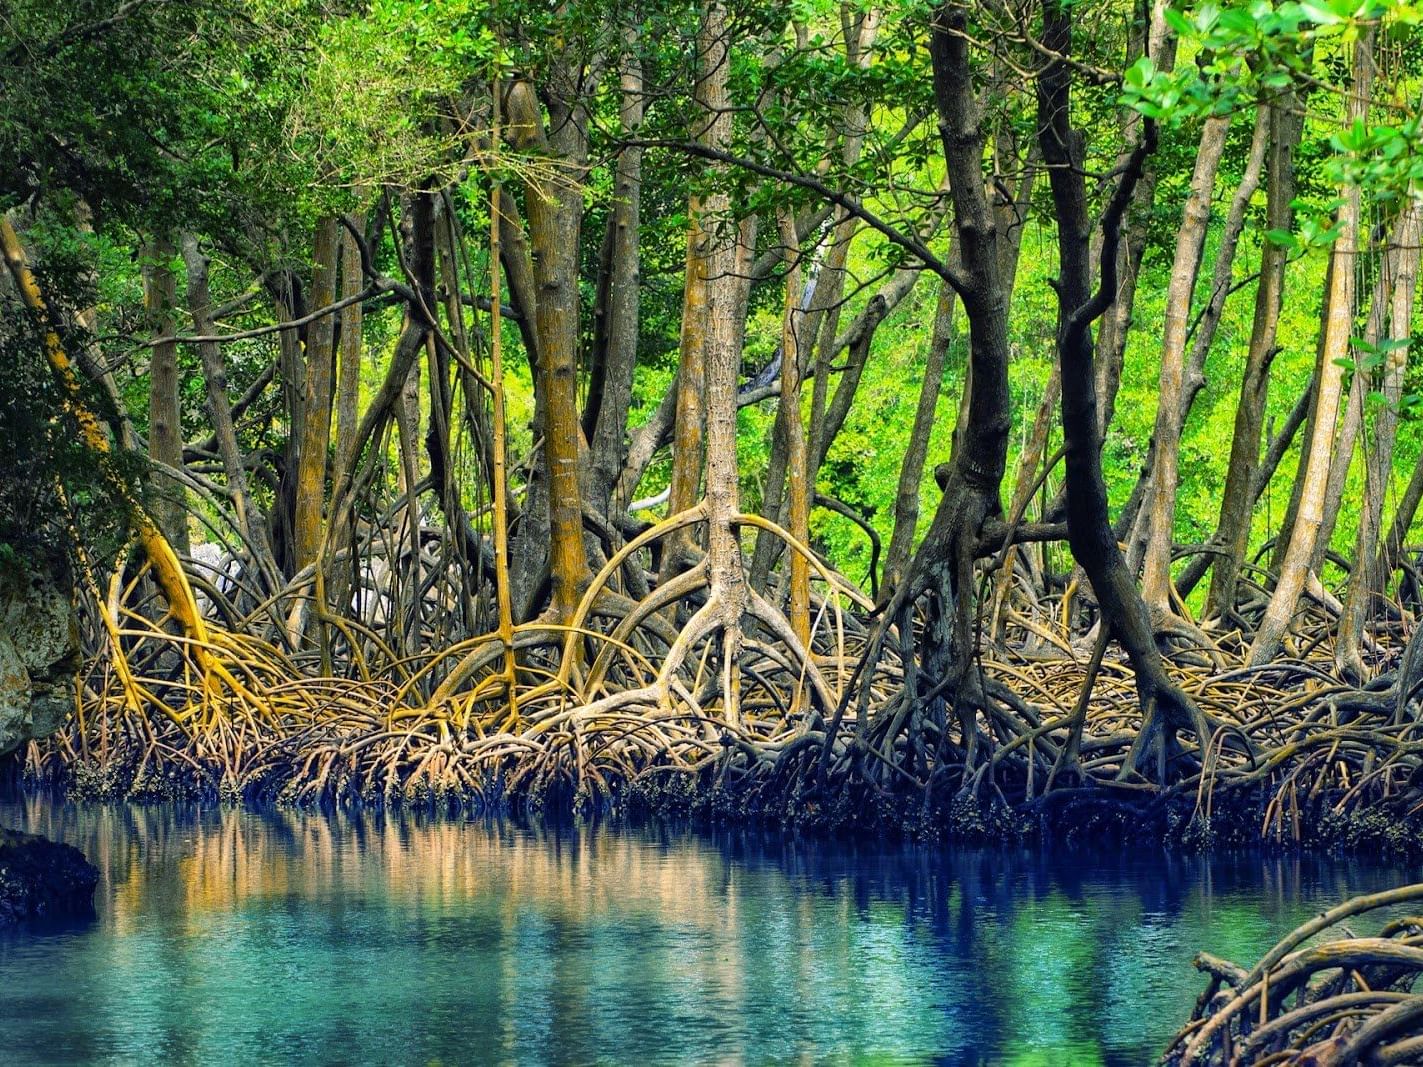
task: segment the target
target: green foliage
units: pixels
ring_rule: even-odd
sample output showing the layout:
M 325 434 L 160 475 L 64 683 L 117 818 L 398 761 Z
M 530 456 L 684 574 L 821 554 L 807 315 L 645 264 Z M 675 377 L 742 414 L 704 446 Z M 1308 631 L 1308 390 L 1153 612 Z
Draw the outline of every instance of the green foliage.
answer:
M 132 456 L 97 457 L 82 441 L 63 394 L 43 360 L 34 358 L 44 342 L 38 325 L 30 314 L 9 303 L 0 318 L 0 472 L 0 551 L 23 557 L 36 550 L 74 549 L 73 530 L 84 530 L 84 547 L 96 558 L 112 557 L 127 538 L 126 507 L 114 496 L 112 474 L 135 490 L 143 469 L 142 460 Z M 77 280 L 50 269 L 41 281 L 58 291 L 79 284 Z M 83 399 L 95 410 L 104 410 L 102 398 L 90 389 Z M 68 331 L 63 339 L 68 344 L 88 343 L 78 331 Z
M 602 239 L 614 193 L 609 163 L 621 148 L 617 72 L 635 18 L 648 101 L 641 136 L 682 141 L 696 132 L 689 69 L 699 22 L 698 4 L 525 3 L 378 1 L 336 5 L 278 0 L 124 5 L 16 0 L 0 28 L 0 49 L 10 61 L 0 95 L 0 208 L 37 198 L 49 205 L 27 234 L 49 266 L 57 309 L 95 308 L 97 348 L 116 371 L 123 406 L 141 433 L 147 424 L 144 348 L 154 325 L 143 310 L 138 250 L 153 233 L 192 228 L 212 253 L 214 299 L 238 299 L 259 271 L 285 267 L 307 282 L 312 223 L 322 213 L 364 209 L 416 187 L 452 184 L 450 206 L 467 234 L 485 232 L 489 178 L 517 179 L 549 162 L 539 154 L 488 150 L 489 87 L 494 76 L 527 77 L 553 102 L 565 67 L 598 71 L 578 86 L 590 138 L 580 282 L 588 350 Z M 1214 526 L 1255 289 L 1251 274 L 1265 240 L 1291 253 L 1267 422 L 1280 419 L 1306 385 L 1313 366 L 1325 253 L 1339 232 L 1335 216 L 1341 184 L 1363 187 L 1372 210 L 1386 217 L 1423 177 L 1417 34 L 1423 6 L 1398 0 L 1229 0 L 1179 5 L 1168 12 L 1180 56 L 1169 72 L 1145 58 L 1120 71 L 1132 34 L 1131 4 L 1075 4 L 1081 62 L 1121 77 L 1083 78 L 1073 122 L 1085 132 L 1088 171 L 1110 176 L 1122 147 L 1124 107 L 1158 123 L 1157 184 L 1117 412 L 1102 453 L 1110 496 L 1120 506 L 1137 482 L 1154 419 L 1165 284 L 1201 121 L 1212 114 L 1248 115 L 1257 101 L 1293 93 L 1308 109 L 1294 229 L 1263 232 L 1263 193 L 1251 205 L 1234 281 L 1207 367 L 1207 385 L 1185 429 L 1178 539 L 1198 541 Z M 854 63 L 844 52 L 841 17 L 868 7 L 799 0 L 791 6 L 732 4 L 732 79 L 737 108 L 731 150 L 766 169 L 806 174 L 860 197 L 893 227 L 917 233 L 945 178 L 924 47 L 930 3 L 914 0 L 885 4 L 872 62 Z M 725 174 L 675 152 L 648 149 L 643 156 L 640 320 L 632 424 L 656 408 L 676 369 L 689 194 L 729 181 L 738 211 L 760 213 L 759 254 L 779 244 L 775 214 L 788 208 L 803 215 L 820 203 L 809 190 L 739 167 Z M 848 504 L 889 540 L 898 472 L 918 399 L 936 299 L 927 277 L 878 329 L 856 401 L 815 488 Z M 1011 324 L 1012 470 L 1052 369 L 1056 253 L 1042 181 L 1027 215 Z M 1403 59 L 1366 120 L 1341 126 L 1352 45 L 1369 24 Z M 994 165 L 1011 171 L 1038 133 L 1027 83 L 983 94 Z M 949 457 L 967 351 L 961 320 L 950 351 L 921 489 L 921 532 L 939 499 L 932 468 Z M 853 245 L 842 327 L 905 257 L 903 247 L 866 228 Z M 65 452 L 64 415 L 52 396 L 27 416 L 10 411 L 6 450 L 43 430 L 78 507 L 88 506 L 81 462 Z M 505 324 L 512 451 L 519 459 L 534 445 L 532 375 L 515 327 Z M 743 370 L 763 368 L 778 347 L 782 295 L 775 276 L 754 288 Z M 286 445 L 281 398 L 275 387 L 258 398 L 238 425 L 241 448 L 265 464 Z M 740 415 L 744 502 L 761 502 L 775 400 Z M 836 565 L 859 579 L 870 561 L 863 530 L 817 508 L 812 537 Z M 399 307 L 372 304 L 366 314 L 363 396 L 377 388 L 400 326 Z M 47 396 L 27 325 L 6 323 L 7 367 L 6 396 Z M 232 396 L 242 395 L 278 357 L 271 335 L 223 346 Z M 206 435 L 205 386 L 193 348 L 182 348 L 184 437 Z M 1401 459 L 1416 454 L 1423 387 L 1414 368 L 1405 395 Z M 1219 189 L 1239 180 L 1251 125 L 1236 118 Z M 273 320 L 266 292 L 225 317 L 224 330 L 262 326 Z M 30 477 L 9 507 L 16 516 L 58 515 Z M 1374 370 L 1403 340 L 1354 345 L 1351 369 Z M 852 164 L 840 152 L 847 113 L 863 114 L 864 148 Z M 1257 524 L 1256 543 L 1271 533 L 1288 490 L 1273 487 Z M 381 228 L 374 252 L 381 271 L 400 274 L 391 226 Z M 654 461 L 641 487 L 650 496 L 666 485 L 666 454 Z M 1055 473 L 1028 512 L 1033 519 L 1061 486 Z M 1006 34 L 984 7 L 973 32 Z M 1337 537 L 1349 536 L 1357 494 L 1350 492 Z M 984 86 L 1004 72 L 978 56 Z M 265 503 L 273 478 L 255 477 L 253 491 Z M 1205 302 L 1210 271 L 1203 269 L 1196 302 Z M 1208 263 L 1218 242 L 1219 216 L 1206 246 Z M 947 255 L 942 229 L 928 244 Z M 1293 477 L 1293 452 L 1276 481 Z
M 1374 32 L 1383 39 L 1412 37 L 1423 20 L 1423 5 L 1405 0 L 1245 0 L 1169 7 L 1165 17 L 1185 50 L 1196 53 L 1197 62 L 1177 62 L 1171 70 L 1159 70 L 1151 57 L 1141 56 L 1123 75 L 1121 101 L 1148 118 L 1172 126 L 1214 114 L 1228 114 L 1292 91 L 1333 108 L 1349 93 L 1346 58 L 1362 32 Z M 1332 185 L 1367 186 L 1376 201 L 1398 200 L 1423 178 L 1423 117 L 1417 110 L 1415 98 L 1404 97 L 1401 84 L 1385 87 L 1396 94 L 1381 118 L 1359 119 L 1329 135 L 1324 177 Z M 1315 232 L 1303 236 L 1305 243 L 1330 243 L 1338 232 L 1315 220 Z M 1276 232 L 1275 239 L 1287 244 L 1287 235 Z
M 500 54 L 487 0 L 464 0 L 436 5 L 408 0 L 377 0 L 348 16 L 326 22 L 317 33 L 314 62 L 308 80 L 292 108 L 288 135 L 312 160 L 319 181 L 326 186 L 416 186 L 428 181 L 444 184 L 453 178 L 462 160 L 468 117 L 464 112 L 467 87 L 489 82 Z

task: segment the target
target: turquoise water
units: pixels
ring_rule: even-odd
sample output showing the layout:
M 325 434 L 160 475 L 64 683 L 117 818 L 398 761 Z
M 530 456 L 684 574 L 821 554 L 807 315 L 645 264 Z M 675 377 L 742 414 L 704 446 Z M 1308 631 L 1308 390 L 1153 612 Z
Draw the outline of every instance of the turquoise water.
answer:
M 665 827 L 540 829 L 484 821 L 72 805 L 33 800 L 0 806 L 0 821 L 79 845 L 103 871 L 95 920 L 0 936 L 0 1037 L 7 1063 L 741 1063 L 1148 1064 L 1189 1011 L 1202 985 L 1189 961 L 1199 948 L 1247 962 L 1318 909 L 1349 895 L 1418 879 L 1419 872 L 1342 861 L 1237 855 L 1173 860 L 1153 850 L 1083 854 L 836 844 L 765 833 L 709 834 Z

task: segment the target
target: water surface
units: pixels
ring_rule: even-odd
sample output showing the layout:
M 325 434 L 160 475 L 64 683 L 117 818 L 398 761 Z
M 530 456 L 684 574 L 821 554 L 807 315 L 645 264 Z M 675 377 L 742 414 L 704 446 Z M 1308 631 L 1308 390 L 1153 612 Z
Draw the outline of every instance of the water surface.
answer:
M 1075 853 L 837 844 L 767 833 L 707 834 L 674 828 L 546 828 L 385 815 L 354 816 L 69 805 L 34 799 L 0 806 L 0 821 L 79 845 L 103 871 L 94 921 L 0 936 L 0 1024 L 7 1063 L 738 1063 L 1149 1064 L 1190 1009 L 1203 983 L 1189 962 L 1199 948 L 1246 963 L 1315 912 L 1349 895 L 1418 879 L 1419 872 L 1323 858 L 1270 858 L 1246 853 L 1184 860 L 1153 851 Z

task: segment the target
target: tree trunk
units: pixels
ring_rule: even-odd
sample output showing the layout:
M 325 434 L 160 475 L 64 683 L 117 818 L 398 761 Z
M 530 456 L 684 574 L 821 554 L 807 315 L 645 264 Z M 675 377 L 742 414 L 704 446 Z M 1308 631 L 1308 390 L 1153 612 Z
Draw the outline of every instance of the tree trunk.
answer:
M 1310 572 L 1319 574 L 1331 544 L 1343 501 L 1345 487 L 1364 425 L 1366 400 L 1374 391 L 1375 374 L 1368 363 L 1368 349 L 1378 345 L 1386 329 L 1400 247 L 1399 235 L 1396 231 L 1390 240 L 1384 241 L 1384 250 L 1369 305 L 1369 313 L 1363 333 L 1364 347 L 1361 360 L 1355 361 L 1342 421 L 1336 435 L 1328 476 L 1323 516 L 1310 563 Z M 1400 228 L 1408 224 L 1408 215 L 1401 215 L 1395 225 Z
M 79 437 L 95 454 L 104 481 L 122 507 L 173 615 L 193 641 L 191 655 L 206 672 L 213 664 L 207 648 L 208 632 L 187 577 L 171 545 L 110 461 L 111 446 L 94 414 L 85 406 L 77 379 L 17 235 L 6 215 L 0 212 L 0 248 L 23 305 L 31 312 L 43 337 L 46 360 L 65 397 L 66 407 L 76 421 Z
M 577 371 L 579 340 L 578 246 L 583 204 L 582 180 L 586 170 L 586 116 L 561 90 L 549 97 L 550 133 L 545 134 L 533 88 L 525 81 L 514 82 L 508 94 L 511 143 L 517 127 L 523 143 L 552 153 L 564 163 L 552 181 L 533 174 L 526 182 L 525 205 L 528 219 L 536 301 L 534 320 L 538 348 L 537 373 L 543 384 L 543 452 L 548 473 L 549 568 L 554 618 L 565 622 L 572 617 L 590 575 L 583 537 L 580 453 L 584 446 L 577 399 Z
M 822 420 L 826 409 L 831 362 L 847 276 L 846 266 L 851 246 L 861 221 L 845 212 L 837 212 L 830 245 L 817 283 L 805 336 L 807 346 L 814 346 L 815 376 L 813 383 L 805 480 L 812 494 L 828 445 Z M 845 33 L 846 61 L 851 68 L 866 70 L 879 27 L 879 11 L 871 6 Z M 840 147 L 840 163 L 848 170 L 860 161 L 867 130 L 868 116 L 862 103 L 852 97 L 844 112 L 842 123 L 844 134 Z M 781 493 L 779 478 L 772 488 L 777 498 Z
M 278 331 L 278 377 L 281 385 L 286 428 L 286 445 L 283 453 L 281 475 L 272 514 L 273 546 L 278 563 L 288 577 L 295 573 L 295 519 L 296 485 L 300 444 L 303 438 L 305 372 L 300 328 L 292 327 Z M 278 322 L 289 322 L 301 317 L 305 307 L 300 288 L 292 271 L 284 270 L 272 274 L 266 283 Z
M 625 146 L 618 155 L 614 178 L 614 200 L 609 219 L 609 267 L 602 333 L 601 383 L 591 435 L 589 504 L 607 515 L 613 488 L 622 467 L 626 427 L 638 347 L 640 268 L 640 209 L 642 148 Z M 621 75 L 620 122 L 624 136 L 635 136 L 643 118 L 644 107 L 641 63 L 638 55 L 639 41 L 635 27 L 624 31 L 626 55 Z
M 340 314 L 339 364 L 335 408 L 336 442 L 334 471 L 349 469 L 357 458 L 352 451 L 359 415 L 360 371 L 363 352 L 363 309 L 358 301 L 343 308 Z M 343 299 L 351 299 L 363 290 L 364 284 L 359 247 L 351 233 L 343 235 L 341 246 L 341 295 Z
M 249 509 L 245 468 L 234 425 L 228 392 L 225 364 L 219 343 L 208 341 L 197 345 L 204 376 L 208 409 L 234 510 L 242 535 L 250 539 L 254 534 L 249 521 Z M 187 301 L 195 331 L 200 335 L 211 335 L 215 332 L 208 276 L 209 264 L 194 234 L 186 233 L 180 241 L 187 275 Z
M 1098 436 L 1103 440 L 1113 419 L 1123 368 L 1128 336 L 1132 322 L 1136 289 L 1147 244 L 1157 184 L 1157 169 L 1149 157 L 1127 208 L 1123 237 L 1119 242 L 1115 264 L 1117 287 L 1111 306 L 1104 315 L 1097 340 L 1094 384 L 1098 402 Z M 1166 0 L 1152 0 L 1150 18 L 1133 36 L 1129 50 L 1132 63 L 1143 53 L 1151 58 L 1157 70 L 1169 72 L 1174 68 L 1177 43 L 1165 20 Z M 1122 150 L 1117 159 L 1118 172 L 1127 164 L 1134 146 L 1141 142 L 1144 117 L 1134 109 L 1124 107 L 1122 121 Z
M 1052 189 L 1057 220 L 1060 271 L 1057 285 L 1060 313 L 1057 344 L 1061 370 L 1068 534 L 1073 555 L 1085 572 L 1101 607 L 1103 620 L 1126 651 L 1135 673 L 1144 722 L 1120 772 L 1124 776 L 1137 768 L 1160 736 L 1158 770 L 1164 774 L 1165 758 L 1179 729 L 1191 729 L 1203 745 L 1209 733 L 1206 718 L 1168 677 L 1154 639 L 1149 614 L 1123 558 L 1108 518 L 1107 494 L 1100 458 L 1101 441 L 1093 363 L 1092 322 L 1107 310 L 1117 290 L 1116 270 L 1120 223 L 1155 138 L 1149 125 L 1125 167 L 1103 216 L 1098 288 L 1095 294 L 1090 289 L 1090 231 L 1083 174 L 1085 149 L 1081 133 L 1071 127 L 1071 70 L 1066 58 L 1047 62 L 1038 78 L 1039 135 Z M 1043 0 L 1043 43 L 1062 57 L 1071 56 L 1071 10 L 1063 0 Z
M 1269 372 L 1277 351 L 1276 337 L 1282 305 L 1287 257 L 1285 248 L 1267 240 L 1263 242 L 1252 327 L 1243 374 L 1217 528 L 1212 543 L 1216 550 L 1205 615 L 1222 617 L 1234 609 L 1238 580 L 1248 543 L 1255 496 L 1253 490 L 1260 457 L 1260 446 L 1269 385 Z M 1294 157 L 1304 126 L 1288 98 L 1271 107 L 1271 144 L 1268 169 L 1266 221 L 1267 229 L 1288 231 L 1293 227 Z
M 1306 444 L 1306 463 L 1300 483 L 1299 503 L 1276 586 L 1249 652 L 1248 662 L 1253 666 L 1266 664 L 1276 657 L 1306 581 L 1323 515 L 1342 385 L 1343 363 L 1348 356 L 1354 315 L 1355 295 L 1354 255 L 1359 243 L 1360 189 L 1350 184 L 1342 189 L 1338 220 L 1340 232 L 1332 251 L 1331 283 L 1325 318 L 1318 390 L 1316 396 L 1312 433 Z M 1367 114 L 1367 102 L 1372 83 L 1374 30 L 1370 28 L 1361 36 L 1354 49 L 1354 83 L 1347 110 L 1346 125 Z
M 901 583 L 911 555 L 919 515 L 921 483 L 946 361 L 952 337 L 955 297 L 952 287 L 941 281 L 932 334 L 914 419 L 904 460 L 901 465 L 896 494 L 893 529 L 885 563 L 882 596 L 886 596 Z
M 1187 418 L 1197 397 L 1206 385 L 1205 367 L 1227 300 L 1234 289 L 1234 267 L 1239 240 L 1244 230 L 1247 212 L 1258 189 L 1271 137 L 1271 107 L 1262 103 L 1257 108 L 1249 153 L 1241 179 L 1233 195 L 1223 228 L 1212 274 L 1208 299 L 1195 324 L 1195 332 L 1185 366 L 1182 419 Z
M 1194 338 L 1182 368 L 1177 427 L 1177 442 L 1195 401 L 1206 384 L 1205 365 L 1226 300 L 1231 290 L 1235 252 L 1244 225 L 1246 209 L 1257 188 L 1269 135 L 1268 107 L 1262 104 L 1258 109 L 1250 153 L 1223 229 L 1213 272 L 1210 295 L 1194 324 Z M 1115 523 L 1118 535 L 1128 541 L 1128 566 L 1147 556 L 1151 532 L 1154 473 L 1157 462 L 1157 438 L 1154 433 L 1149 442 L 1146 460 L 1130 495 Z M 1184 598 L 1185 586 L 1193 586 L 1200 576 L 1186 580 L 1192 570 L 1189 564 L 1176 586 Z M 1157 606 L 1148 598 L 1156 623 L 1160 625 L 1169 613 L 1169 606 Z
M 1235 253 L 1244 224 L 1246 211 L 1258 185 L 1265 150 L 1269 140 L 1269 107 L 1260 104 L 1248 159 L 1224 226 L 1213 272 L 1210 295 L 1195 324 L 1195 335 L 1183 368 L 1178 427 L 1183 428 L 1197 397 L 1206 384 L 1205 365 L 1226 300 L 1231 291 Z M 1154 483 L 1152 472 L 1157 462 L 1156 438 L 1154 434 L 1149 444 L 1147 460 L 1129 499 L 1115 522 L 1119 534 L 1128 530 L 1129 566 L 1138 543 L 1146 554 L 1151 512 L 1149 500 Z M 1189 578 L 1189 564 L 1176 586 L 1182 598 L 1200 577 Z M 1166 609 L 1153 607 L 1156 621 L 1160 622 Z
M 310 323 L 306 330 L 305 378 L 301 443 L 297 455 L 296 496 L 294 519 L 294 569 L 298 572 L 315 562 L 319 553 L 324 527 L 323 511 L 330 432 L 333 372 L 334 313 L 327 313 Z M 313 313 L 330 307 L 335 298 L 339 248 L 339 225 L 335 216 L 324 216 L 317 224 L 313 249 L 314 269 L 310 302 Z
M 786 527 L 791 536 L 804 544 L 809 544 L 810 489 L 807 482 L 808 467 L 804 424 L 801 411 L 802 329 L 804 325 L 802 307 L 802 278 L 793 216 L 787 211 L 781 214 L 781 237 L 787 257 L 785 304 L 782 336 L 781 387 L 780 407 L 784 414 L 787 481 Z M 809 593 L 809 564 L 800 552 L 790 552 L 788 572 L 788 615 L 793 631 L 802 644 L 808 645 L 810 640 Z
M 827 408 L 818 413 L 812 411 L 813 427 L 810 451 L 811 475 L 815 477 L 847 420 L 867 363 L 875 333 L 889 313 L 905 297 L 923 270 L 900 271 L 869 302 L 845 339 L 848 352 L 840 378 Z M 942 202 L 931 211 L 920 232 L 920 240 L 928 241 L 937 233 L 944 220 L 947 203 Z M 833 357 L 842 348 L 838 341 L 829 350 L 831 354 L 820 361 L 828 372 Z M 1005 242 L 1001 236 L 994 240 L 1000 246 Z M 1005 289 L 1004 306 L 1008 303 Z
M 532 434 L 536 447 L 525 475 L 524 504 L 511 526 L 509 550 L 510 588 L 516 621 L 525 621 L 538 611 L 538 600 L 548 563 L 550 509 L 547 458 L 543 448 L 545 415 L 547 408 L 546 381 L 540 371 L 539 340 L 536 325 L 537 293 L 530 250 L 517 202 L 509 190 L 499 189 L 498 230 L 500 257 L 510 301 L 519 314 L 517 325 L 532 379 L 535 402 Z M 528 127 L 514 126 L 510 139 L 516 146 L 529 144 Z
M 1094 371 L 1099 440 L 1103 440 L 1114 418 L 1116 398 L 1120 387 L 1129 333 L 1132 325 L 1136 290 L 1149 237 L 1157 179 L 1154 159 L 1147 157 L 1126 211 L 1114 266 L 1117 288 L 1111 305 L 1103 315 L 1096 340 Z M 1158 70 L 1169 71 L 1174 65 L 1177 44 L 1165 21 L 1165 0 L 1155 0 L 1149 19 L 1134 22 L 1128 49 L 1128 61 L 1133 62 L 1143 55 L 1150 55 Z M 1119 174 L 1129 160 L 1134 146 L 1141 141 L 1143 116 L 1133 108 L 1122 109 L 1122 149 L 1115 163 Z M 1062 491 L 1043 512 L 1045 517 L 1061 517 L 1067 505 Z
M 177 341 L 167 339 L 152 346 L 150 360 L 148 450 L 151 461 L 178 470 L 183 467 L 183 443 L 181 429 L 181 387 Z M 172 260 L 176 253 L 170 238 L 156 237 L 148 244 L 145 254 L 144 278 L 145 302 L 155 331 L 160 338 L 176 335 L 177 294 Z M 154 520 L 177 552 L 184 555 L 190 550 L 183 488 L 173 474 L 159 470 L 155 479 Z
M 707 233 L 697 274 L 706 291 L 704 369 L 706 436 L 707 557 L 710 589 L 708 605 L 722 629 L 722 694 L 727 721 L 738 725 L 742 619 L 748 606 L 748 590 L 735 518 L 739 510 L 739 475 L 736 445 L 737 392 L 750 268 L 754 251 L 756 222 L 754 216 L 737 223 L 727 221 L 721 233 Z M 719 0 L 708 0 L 704 7 L 699 46 L 697 100 L 706 124 L 699 139 L 709 146 L 722 149 L 729 143 L 732 123 L 729 93 L 730 39 L 726 10 Z M 732 204 L 726 186 L 720 181 L 706 197 L 703 205 L 708 218 L 727 219 Z
M 1216 173 L 1223 154 L 1230 123 L 1230 116 L 1212 116 L 1204 122 L 1189 192 L 1177 238 L 1175 256 L 1166 294 L 1158 400 L 1154 435 L 1155 453 L 1148 500 L 1149 530 L 1143 577 L 1143 600 L 1156 619 L 1172 614 L 1170 595 L 1170 568 L 1179 473 L 1179 447 L 1182 428 L 1183 380 L 1189 318 L 1210 217 Z
M 632 501 L 642 477 L 656 452 L 669 432 L 674 430 L 676 406 L 679 395 L 678 381 L 674 380 L 659 405 L 638 428 L 630 433 L 627 453 L 613 493 L 614 510 L 618 512 L 626 511 Z
M 708 236 L 702 229 L 700 220 L 704 209 L 700 196 L 689 198 L 687 246 L 673 438 L 672 472 L 670 485 L 669 514 L 676 514 L 692 505 L 699 498 L 705 413 L 701 392 L 705 378 L 705 340 L 707 328 Z
M 1313 398 L 1315 383 L 1312 378 L 1266 447 L 1263 456 L 1255 470 L 1248 493 L 1249 508 L 1252 512 L 1267 489 L 1282 459 L 1305 420 Z M 1199 555 L 1186 566 L 1176 580 L 1176 586 L 1183 598 L 1189 595 L 1204 576 L 1212 559 L 1216 558 L 1216 543 L 1213 539 L 1210 543 L 1212 550 Z
M 969 322 L 968 399 L 964 433 L 958 434 L 935 518 L 884 613 L 885 619 L 907 624 L 909 607 L 923 591 L 930 594 L 920 658 L 926 674 L 951 700 L 958 719 L 966 764 L 977 763 L 978 738 L 977 713 L 984 700 L 981 681 L 973 669 L 973 626 L 976 604 L 973 570 L 979 536 L 986 520 L 1001 513 L 1000 489 L 1005 468 L 1010 424 L 1007 372 L 1009 356 L 1007 313 L 998 232 L 983 180 L 984 135 L 973 85 L 965 7 L 941 2 L 932 15 L 929 40 L 935 102 L 954 211 L 957 254 L 954 282 Z
M 1383 402 L 1375 418 L 1373 447 L 1365 462 L 1365 491 L 1359 519 L 1353 565 L 1343 606 L 1336 645 L 1336 661 L 1343 673 L 1362 681 L 1367 675 L 1361 651 L 1365 623 L 1375 610 L 1382 591 L 1383 578 L 1378 569 L 1378 540 L 1385 494 L 1389 481 L 1398 426 L 1398 407 L 1402 396 L 1420 254 L 1420 223 L 1423 213 L 1415 201 L 1407 206 L 1396 231 L 1391 255 L 1395 257 L 1389 313 L 1388 339 L 1406 342 L 1396 347 L 1390 346 L 1383 354 L 1381 389 Z
M 137 439 L 127 411 L 121 399 L 114 374 L 103 359 L 97 343 L 98 309 L 91 303 L 76 312 L 76 318 L 87 334 L 87 342 L 76 350 L 76 361 L 86 377 L 98 386 L 103 396 L 105 410 L 101 414 L 112 429 L 116 443 L 126 451 L 136 451 Z M 93 236 L 93 212 L 89 204 L 82 198 L 76 198 L 73 207 L 74 224 L 79 231 L 87 236 Z M 84 270 L 83 282 L 97 300 L 99 294 L 97 267 L 90 266 Z
M 1423 452 L 1421 452 L 1395 511 L 1388 534 L 1380 548 L 1375 568 L 1378 586 L 1381 590 L 1386 586 L 1389 576 L 1401 564 L 1404 545 L 1420 504 L 1423 500 Z

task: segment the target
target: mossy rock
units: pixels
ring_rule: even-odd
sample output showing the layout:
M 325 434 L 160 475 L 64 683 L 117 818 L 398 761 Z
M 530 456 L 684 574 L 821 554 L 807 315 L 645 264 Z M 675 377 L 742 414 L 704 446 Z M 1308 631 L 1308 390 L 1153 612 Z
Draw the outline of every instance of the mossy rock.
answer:
M 14 750 L 29 740 L 53 735 L 74 708 L 79 645 L 75 619 L 73 586 L 64 558 L 36 550 L 22 562 L 12 557 L 0 570 L 0 754 Z

